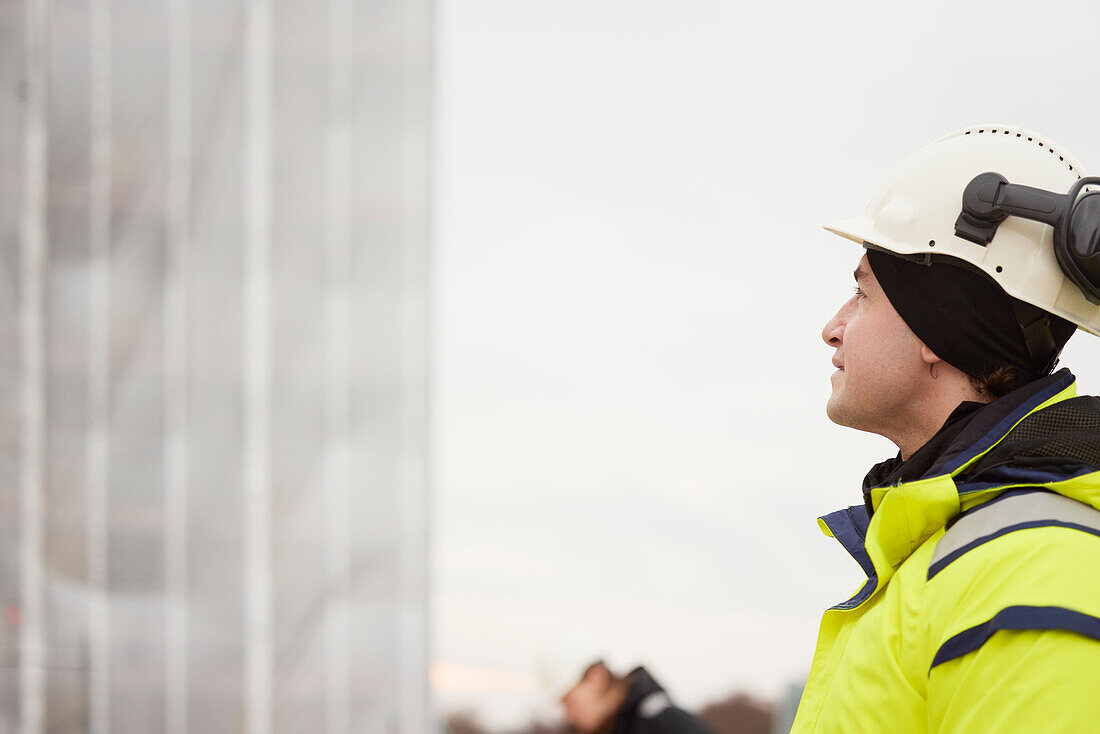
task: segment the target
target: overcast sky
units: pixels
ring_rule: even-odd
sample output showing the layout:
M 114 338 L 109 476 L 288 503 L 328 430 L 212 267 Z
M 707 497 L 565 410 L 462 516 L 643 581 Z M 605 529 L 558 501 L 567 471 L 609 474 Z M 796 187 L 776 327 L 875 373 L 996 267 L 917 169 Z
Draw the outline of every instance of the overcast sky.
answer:
M 863 578 L 854 561 L 816 529 L 816 516 L 860 501 L 860 481 L 870 464 L 896 452 L 886 440 L 832 426 L 824 415 L 833 352 L 819 340 L 822 324 L 848 296 L 860 248 L 820 229 L 823 223 L 860 213 L 881 179 L 908 154 L 959 126 L 996 122 L 1042 131 L 1100 172 L 1100 104 L 1083 69 L 1095 67 L 1088 31 L 1100 21 L 1097 3 L 919 3 L 900 9 L 884 2 L 775 3 L 604 1 L 440 0 L 438 16 L 434 330 L 433 684 L 442 709 L 475 708 L 491 723 L 510 724 L 551 709 L 547 680 L 572 676 L 597 655 L 623 667 L 644 662 L 682 703 L 693 707 L 739 688 L 771 698 L 807 672 L 822 609 L 847 597 Z M 1079 333 L 1062 360 L 1078 374 L 1083 392 L 1100 392 L 1100 341 Z

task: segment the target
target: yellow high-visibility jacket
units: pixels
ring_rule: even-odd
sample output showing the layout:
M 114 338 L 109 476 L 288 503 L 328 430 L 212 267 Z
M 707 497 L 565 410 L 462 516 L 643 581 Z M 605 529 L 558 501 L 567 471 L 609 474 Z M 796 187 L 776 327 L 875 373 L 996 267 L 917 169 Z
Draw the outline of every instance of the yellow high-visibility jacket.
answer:
M 1072 732 L 1100 733 L 1100 397 L 1077 397 L 1074 376 L 1062 369 L 981 408 L 921 479 L 870 490 L 873 515 L 860 505 L 820 518 L 821 529 L 844 545 L 868 576 L 855 595 L 825 612 L 807 684 L 791 734 Z

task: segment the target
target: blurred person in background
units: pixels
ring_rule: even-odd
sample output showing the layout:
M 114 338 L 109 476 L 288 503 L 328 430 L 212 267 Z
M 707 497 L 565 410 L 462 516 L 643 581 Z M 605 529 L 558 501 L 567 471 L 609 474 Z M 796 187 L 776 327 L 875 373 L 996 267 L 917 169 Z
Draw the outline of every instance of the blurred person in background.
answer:
M 625 676 L 616 676 L 603 661 L 597 661 L 586 668 L 580 679 L 562 698 L 565 720 L 571 727 L 582 734 L 711 734 L 710 730 L 696 717 L 673 705 L 664 690 L 643 667 L 637 667 Z
M 866 248 L 855 270 L 856 292 L 825 325 L 821 338 L 834 350 L 828 416 L 834 423 L 890 438 L 899 455 L 871 468 L 863 483 L 864 502 L 821 518 L 821 528 L 851 552 L 868 577 L 855 595 L 824 613 L 810 676 L 791 732 L 920 733 L 1086 732 L 1100 729 L 1100 450 L 1100 397 L 1076 397 L 1076 380 L 1067 368 L 1054 371 L 1061 348 L 1077 329 L 1100 334 L 1100 192 L 1090 193 L 1080 162 L 1048 138 L 1009 125 L 960 129 L 906 160 L 882 186 L 862 216 L 826 227 Z

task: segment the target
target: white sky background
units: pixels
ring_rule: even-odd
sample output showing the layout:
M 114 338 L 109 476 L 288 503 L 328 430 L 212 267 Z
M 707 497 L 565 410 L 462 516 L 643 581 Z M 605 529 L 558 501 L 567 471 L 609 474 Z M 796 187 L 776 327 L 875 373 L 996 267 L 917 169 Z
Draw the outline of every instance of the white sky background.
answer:
M 434 514 L 433 680 L 440 709 L 475 708 L 490 724 L 509 725 L 551 710 L 543 673 L 571 677 L 598 655 L 620 667 L 644 662 L 684 705 L 694 707 L 740 688 L 770 698 L 807 671 L 822 609 L 846 597 L 863 578 L 854 561 L 816 529 L 816 516 L 858 501 L 865 469 L 896 451 L 886 440 L 835 427 L 824 417 L 831 353 L 818 336 L 824 322 L 849 295 L 860 248 L 821 230 L 822 223 L 860 213 L 878 184 L 904 157 L 943 134 L 967 124 L 997 122 L 1041 130 L 1100 172 L 1100 102 L 1079 64 L 1097 65 L 1085 47 L 1100 19 L 1096 3 L 920 3 L 901 10 L 882 2 L 801 4 L 720 2 L 439 0 L 434 337 Z M 1100 341 L 1079 333 L 1063 356 L 1087 392 L 1100 392 Z

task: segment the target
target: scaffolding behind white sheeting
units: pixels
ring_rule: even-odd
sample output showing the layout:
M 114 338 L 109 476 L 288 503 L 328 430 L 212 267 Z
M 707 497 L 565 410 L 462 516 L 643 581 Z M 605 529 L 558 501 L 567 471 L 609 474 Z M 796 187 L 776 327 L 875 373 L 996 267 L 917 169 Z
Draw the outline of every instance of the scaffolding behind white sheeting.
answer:
M 426 662 L 427 572 L 427 317 L 433 7 L 431 0 L 87 0 L 71 3 L 28 0 L 0 6 L 0 489 L 0 732 L 41 732 L 418 734 L 431 730 Z

